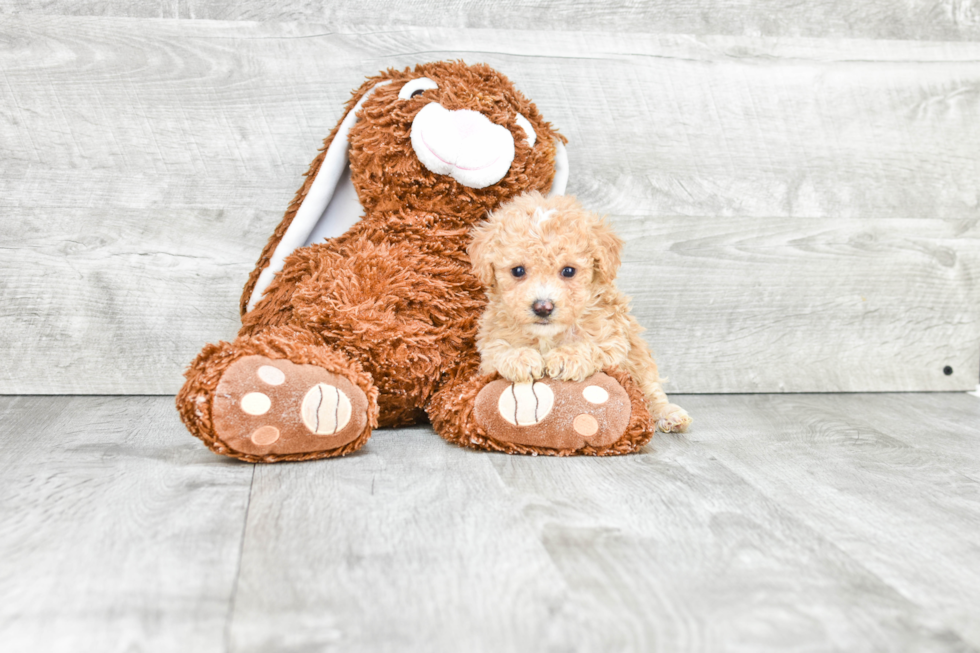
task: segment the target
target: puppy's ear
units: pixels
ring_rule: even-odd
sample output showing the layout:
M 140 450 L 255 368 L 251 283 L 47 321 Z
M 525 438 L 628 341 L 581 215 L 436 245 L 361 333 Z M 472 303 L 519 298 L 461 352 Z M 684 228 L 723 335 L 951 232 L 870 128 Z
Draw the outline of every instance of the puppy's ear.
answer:
M 621 264 L 621 254 L 624 241 L 612 231 L 604 219 L 600 219 L 594 228 L 595 236 L 595 246 L 594 257 L 596 278 L 603 283 L 608 283 L 613 281 Z
M 495 285 L 495 276 L 492 261 L 493 243 L 496 236 L 496 227 L 490 223 L 484 222 L 473 229 L 473 238 L 467 250 L 475 274 L 483 286 L 489 289 Z

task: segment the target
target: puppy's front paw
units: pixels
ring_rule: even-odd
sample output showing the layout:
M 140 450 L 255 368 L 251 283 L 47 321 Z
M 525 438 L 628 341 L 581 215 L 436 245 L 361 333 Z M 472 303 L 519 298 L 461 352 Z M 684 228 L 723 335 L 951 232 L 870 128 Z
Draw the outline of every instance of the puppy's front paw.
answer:
M 542 377 L 544 372 L 544 359 L 538 351 L 530 348 L 523 347 L 513 349 L 501 356 L 496 362 L 496 369 L 504 378 L 513 383 L 527 383 Z
M 682 433 L 687 431 L 687 429 L 693 420 L 684 409 L 674 404 L 667 404 L 656 417 L 657 423 L 657 428 L 664 433 L 678 432 Z
M 544 359 L 546 372 L 549 377 L 560 380 L 577 382 L 582 381 L 599 371 L 594 365 L 592 360 L 584 354 L 573 349 L 556 348 L 548 352 Z

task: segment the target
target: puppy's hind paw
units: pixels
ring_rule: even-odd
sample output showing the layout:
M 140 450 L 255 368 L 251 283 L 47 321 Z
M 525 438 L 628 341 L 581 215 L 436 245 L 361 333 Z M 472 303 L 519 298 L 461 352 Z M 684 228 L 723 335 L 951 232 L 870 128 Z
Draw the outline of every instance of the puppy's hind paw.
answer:
M 687 412 L 682 408 L 674 404 L 669 404 L 662 409 L 657 417 L 657 429 L 664 433 L 670 433 L 675 432 L 682 433 L 686 432 L 693 420 Z

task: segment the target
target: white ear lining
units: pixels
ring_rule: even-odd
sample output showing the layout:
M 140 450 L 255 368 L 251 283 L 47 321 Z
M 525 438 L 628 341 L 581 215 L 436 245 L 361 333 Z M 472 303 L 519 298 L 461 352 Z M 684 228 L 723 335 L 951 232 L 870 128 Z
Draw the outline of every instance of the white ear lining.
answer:
M 351 180 L 351 171 L 345 156 L 345 160 L 340 178 L 329 203 L 310 234 L 306 239 L 304 246 L 323 241 L 346 233 L 363 216 L 364 211 Z
M 549 197 L 563 195 L 565 194 L 569 173 L 569 166 L 566 148 L 560 139 L 555 139 L 555 174 L 553 180 L 552 186 L 548 194 Z
M 336 135 L 329 146 L 315 178 L 293 220 L 273 252 L 268 266 L 260 273 L 246 308 L 249 312 L 261 298 L 276 274 L 282 270 L 285 258 L 298 248 L 343 234 L 360 219 L 364 212 L 350 179 L 348 151 L 349 147 L 348 139 L 350 130 L 357 121 L 356 113 L 377 88 L 389 84 L 392 80 L 386 80 L 372 87 L 345 116 Z

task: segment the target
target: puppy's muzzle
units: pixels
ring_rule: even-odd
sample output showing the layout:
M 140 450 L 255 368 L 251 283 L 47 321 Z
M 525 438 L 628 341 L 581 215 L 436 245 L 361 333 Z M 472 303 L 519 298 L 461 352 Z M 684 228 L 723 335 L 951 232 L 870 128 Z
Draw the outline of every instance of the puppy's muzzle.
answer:
M 550 316 L 554 310 L 554 305 L 552 301 L 548 300 L 536 300 L 532 305 L 532 310 L 537 317 L 545 318 Z

